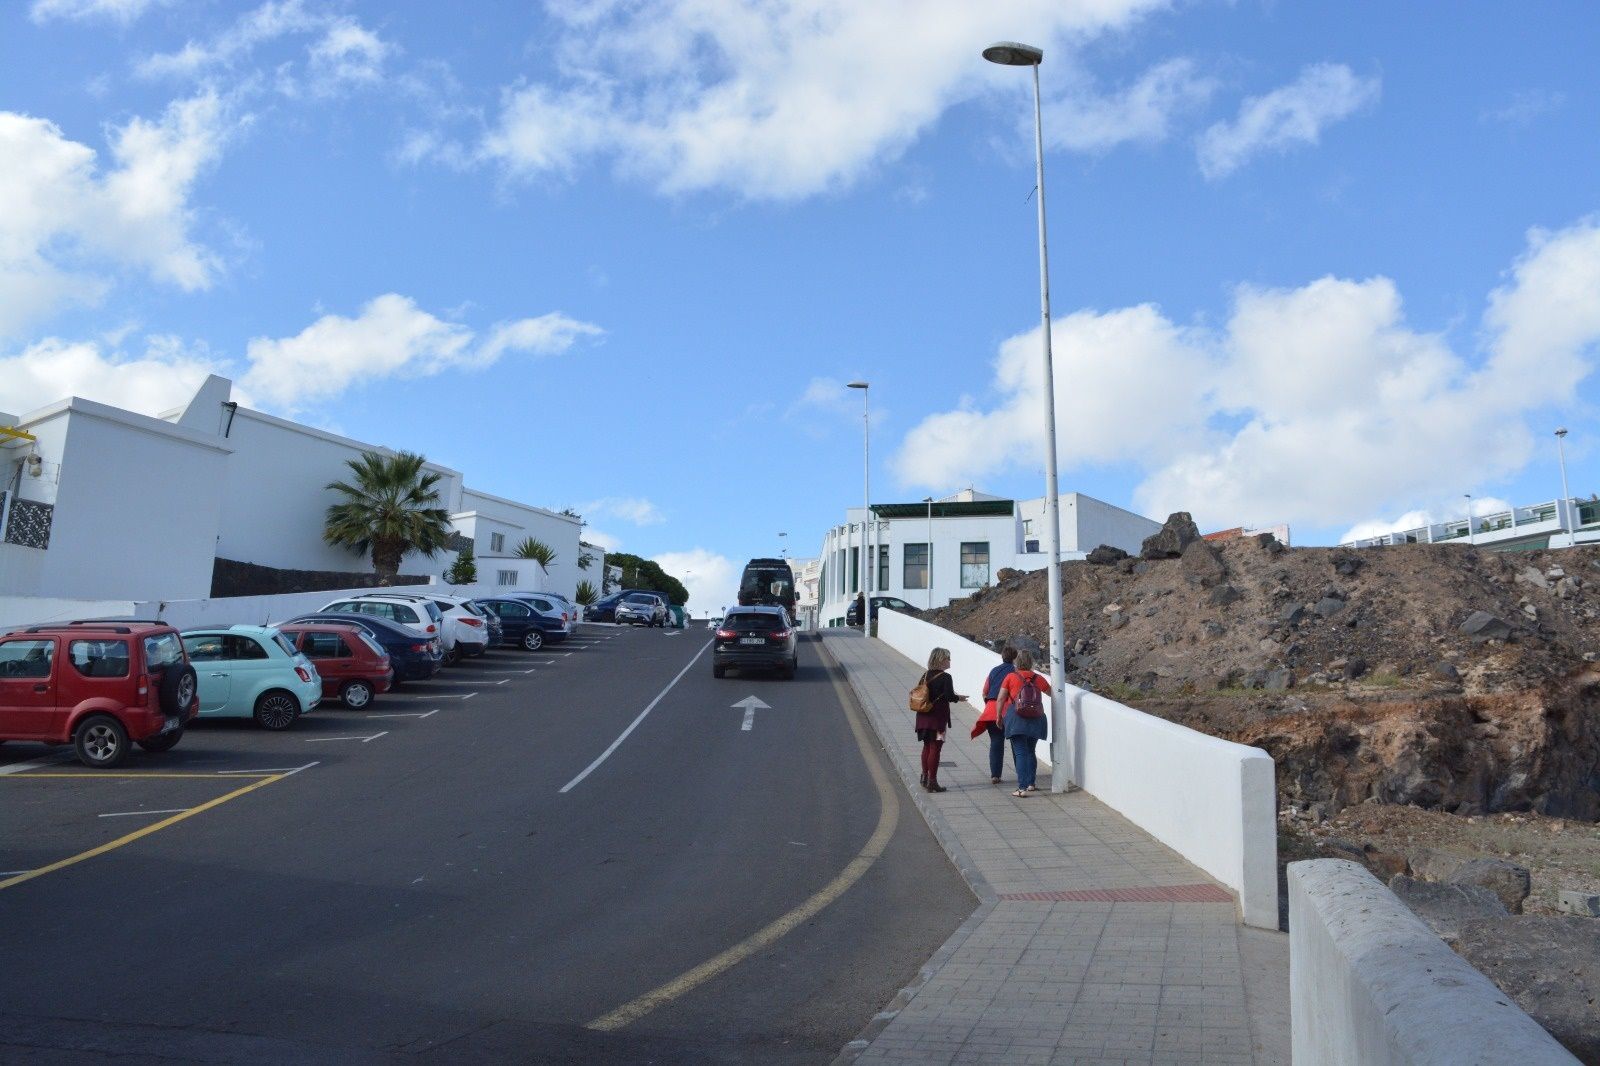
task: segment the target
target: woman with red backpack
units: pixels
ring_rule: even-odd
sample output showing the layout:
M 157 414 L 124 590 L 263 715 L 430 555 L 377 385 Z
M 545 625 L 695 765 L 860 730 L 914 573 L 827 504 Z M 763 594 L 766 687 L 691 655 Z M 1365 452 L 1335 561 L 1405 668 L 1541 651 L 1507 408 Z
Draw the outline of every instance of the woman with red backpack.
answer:
M 1014 663 L 1014 672 L 1006 676 L 1002 682 L 997 712 L 1004 725 L 1005 736 L 1010 740 L 1017 774 L 1018 787 L 1011 795 L 1021 798 L 1036 790 L 1037 757 L 1035 751 L 1035 745 L 1046 737 L 1047 721 L 1041 696 L 1051 691 L 1048 679 L 1033 671 L 1033 657 L 1029 651 L 1019 650 Z

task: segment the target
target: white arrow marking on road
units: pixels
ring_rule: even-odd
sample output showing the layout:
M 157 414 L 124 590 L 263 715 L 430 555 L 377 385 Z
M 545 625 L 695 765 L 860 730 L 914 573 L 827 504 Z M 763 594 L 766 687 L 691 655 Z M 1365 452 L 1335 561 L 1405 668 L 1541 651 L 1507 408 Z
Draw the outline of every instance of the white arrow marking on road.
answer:
M 769 704 L 752 695 L 732 705 L 735 708 L 744 708 L 745 712 L 742 727 L 742 731 L 749 731 L 753 728 L 754 714 L 757 709 L 771 709 Z

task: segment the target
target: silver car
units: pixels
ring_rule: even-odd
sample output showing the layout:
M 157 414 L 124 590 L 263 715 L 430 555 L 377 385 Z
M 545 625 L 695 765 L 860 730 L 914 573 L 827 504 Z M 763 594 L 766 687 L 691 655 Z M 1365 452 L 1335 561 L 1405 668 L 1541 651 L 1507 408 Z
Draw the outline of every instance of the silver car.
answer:
M 638 593 L 627 596 L 617 604 L 614 617 L 616 624 L 641 624 L 665 627 L 666 621 L 666 608 L 661 599 L 647 594 Z

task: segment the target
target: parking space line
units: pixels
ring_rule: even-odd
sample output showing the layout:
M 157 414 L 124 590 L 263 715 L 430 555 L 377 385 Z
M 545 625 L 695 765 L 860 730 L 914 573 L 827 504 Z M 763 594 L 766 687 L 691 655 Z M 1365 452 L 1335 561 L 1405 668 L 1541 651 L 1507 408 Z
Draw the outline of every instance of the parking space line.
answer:
M 376 734 L 365 736 L 349 736 L 304 738 L 303 742 L 311 743 L 318 742 L 343 741 L 358 741 L 366 743 L 388 734 L 386 730 Z
M 272 775 L 261 779 L 221 796 L 78 854 L 30 871 L 0 880 L 1 891 L 112 851 L 199 814 L 281 780 L 288 775 Z
M 689 661 L 685 666 L 667 685 L 622 732 L 601 755 L 596 758 L 591 764 L 559 790 L 559 794 L 565 794 L 580 783 L 606 760 L 626 739 L 654 708 L 683 677 L 706 650 L 712 646 L 713 641 L 708 641 Z
M 369 714 L 364 717 L 369 719 L 382 718 L 407 717 L 425 718 L 433 715 L 439 713 L 439 709 L 435 708 L 427 712 L 389 712 L 385 713 Z
M 195 773 L 143 772 L 113 773 L 86 769 L 78 772 L 49 772 L 28 774 L 24 779 L 72 779 L 95 780 L 141 779 L 208 779 L 215 776 L 219 772 Z M 276 771 L 232 771 L 235 773 L 268 776 Z
M 35 768 L 63 764 L 73 757 L 65 752 L 23 762 L 0 766 L 0 776 L 20 774 Z
M 103 818 L 110 817 L 143 816 L 184 813 L 188 811 L 187 807 L 181 809 L 174 809 L 143 811 L 115 812 L 99 814 L 97 817 Z
M 319 765 L 319 761 L 313 761 L 297 767 L 253 770 L 233 770 L 215 771 L 216 775 L 282 774 L 285 778 Z

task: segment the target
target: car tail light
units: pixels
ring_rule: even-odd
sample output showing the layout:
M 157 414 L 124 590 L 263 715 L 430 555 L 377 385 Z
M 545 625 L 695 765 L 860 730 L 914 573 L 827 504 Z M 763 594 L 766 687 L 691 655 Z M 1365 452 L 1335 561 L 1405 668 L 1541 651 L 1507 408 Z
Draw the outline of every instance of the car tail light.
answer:
M 737 634 L 733 629 L 721 628 L 716 631 L 716 638 L 726 640 L 735 638 Z
M 786 640 L 790 635 L 790 631 L 787 629 L 782 630 L 771 633 L 769 639 L 780 640 Z
M 301 680 L 309 683 L 312 679 L 310 672 L 304 667 L 300 666 L 296 666 L 294 670 Z
M 484 623 L 480 620 L 476 618 L 470 618 L 464 617 L 458 620 L 472 627 L 481 627 Z
M 411 651 L 421 654 L 429 652 L 431 649 L 430 643 L 419 643 L 411 646 Z
M 436 627 L 432 624 L 430 624 L 426 627 L 425 631 L 429 633 L 433 633 L 436 631 Z

